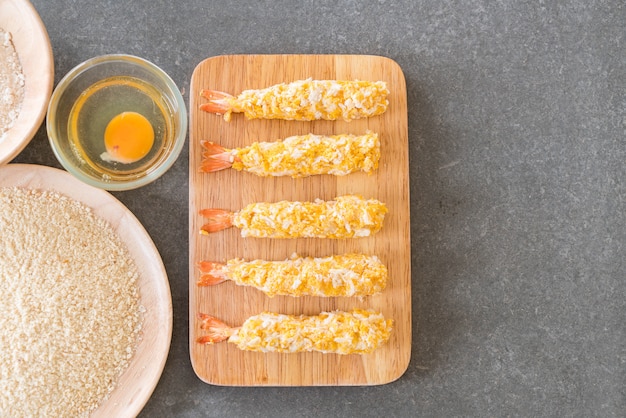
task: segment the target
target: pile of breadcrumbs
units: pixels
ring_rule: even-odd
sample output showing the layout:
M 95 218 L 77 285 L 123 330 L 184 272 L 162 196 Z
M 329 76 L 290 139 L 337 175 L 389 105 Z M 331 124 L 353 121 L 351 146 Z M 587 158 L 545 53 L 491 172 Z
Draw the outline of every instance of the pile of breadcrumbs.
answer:
M 137 345 L 143 310 L 139 302 L 137 269 L 124 246 L 111 226 L 81 203 L 56 193 L 17 188 L 0 188 L 0 323 L 0 417 L 25 417 L 40 416 L 73 417 L 86 416 L 110 394 L 119 376 L 127 367 Z
M 18 116 L 24 96 L 24 77 L 19 59 L 11 41 L 11 37 L 9 33 L 0 28 L 0 141 L 5 132 L 12 127 Z

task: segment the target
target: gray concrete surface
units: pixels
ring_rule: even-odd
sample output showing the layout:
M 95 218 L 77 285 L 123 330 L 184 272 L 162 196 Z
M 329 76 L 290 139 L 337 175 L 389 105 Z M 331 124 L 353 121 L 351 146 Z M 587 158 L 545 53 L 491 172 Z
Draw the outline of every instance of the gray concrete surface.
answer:
M 35 0 L 34 4 L 48 28 L 55 58 L 56 81 L 82 60 L 105 53 L 127 53 L 141 56 L 163 67 L 187 94 L 193 69 L 204 57 L 240 53 L 335 53 L 384 55 L 397 61 L 406 75 L 409 105 L 413 311 L 414 320 L 412 358 L 407 372 L 396 382 L 374 387 L 254 388 L 215 387 L 200 382 L 190 366 L 188 343 L 188 147 L 165 177 L 139 190 L 115 193 L 141 220 L 157 245 L 169 275 L 174 305 L 174 331 L 170 355 L 160 382 L 140 417 L 220 417 L 507 416 L 602 417 L 623 416 L 626 409 L 625 261 L 626 251 L 626 9 L 623 1 L 425 1 L 268 1 L 206 2 Z M 33 141 L 15 161 L 57 166 L 42 127 Z

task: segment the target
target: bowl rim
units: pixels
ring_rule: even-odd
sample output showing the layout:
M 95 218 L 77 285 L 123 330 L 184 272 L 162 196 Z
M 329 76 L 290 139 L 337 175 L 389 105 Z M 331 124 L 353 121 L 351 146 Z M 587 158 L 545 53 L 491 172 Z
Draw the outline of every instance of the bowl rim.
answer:
M 16 30 L 12 30 L 10 26 L 2 28 L 11 34 L 12 41 L 21 63 L 25 82 L 25 93 L 20 112 L 13 126 L 4 133 L 0 140 L 0 166 L 12 161 L 32 140 L 44 121 L 54 84 L 54 63 L 52 47 L 46 27 L 36 9 L 29 1 L 13 0 L 0 5 L 15 14 L 10 14 L 7 18 L 14 18 L 16 14 L 23 19 L 10 19 L 9 23 L 16 25 Z M 37 74 L 32 74 L 24 64 L 29 62 L 36 59 L 38 69 Z M 27 39 L 23 48 L 19 45 L 22 39 Z M 31 105 L 28 109 L 25 105 Z
M 110 223 L 112 227 L 130 252 L 140 271 L 138 281 L 141 302 L 147 310 L 142 326 L 143 337 L 137 341 L 136 350 L 128 366 L 116 380 L 116 385 L 107 400 L 103 400 L 97 408 L 91 412 L 90 417 L 106 417 L 111 416 L 136 417 L 148 402 L 162 376 L 171 345 L 172 335 L 172 297 L 167 272 L 157 247 L 145 227 L 127 206 L 107 191 L 83 183 L 64 170 L 43 165 L 16 163 L 0 167 L 0 187 L 20 187 L 58 192 L 84 204 L 93 210 L 94 214 Z
M 46 128 L 48 137 L 53 153 L 61 165 L 69 172 L 83 182 L 99 188 L 111 191 L 120 191 L 136 189 L 154 181 L 167 172 L 178 158 L 186 142 L 188 122 L 186 105 L 179 88 L 170 76 L 161 68 L 149 60 L 134 55 L 117 53 L 97 56 L 86 60 L 75 66 L 61 79 L 52 93 L 48 106 Z M 96 65 L 117 61 L 134 64 L 142 67 L 162 79 L 172 92 L 174 101 L 178 108 L 177 120 L 181 131 L 176 134 L 173 148 L 170 153 L 156 169 L 146 175 L 134 180 L 121 182 L 100 180 L 87 175 L 65 158 L 57 145 L 58 138 L 54 134 L 56 107 L 59 98 L 74 78 Z

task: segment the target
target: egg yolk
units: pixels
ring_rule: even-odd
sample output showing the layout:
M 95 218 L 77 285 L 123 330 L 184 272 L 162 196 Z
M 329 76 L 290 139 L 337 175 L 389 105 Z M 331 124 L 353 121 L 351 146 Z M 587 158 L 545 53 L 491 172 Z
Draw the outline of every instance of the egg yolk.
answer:
M 154 131 L 152 126 L 148 120 L 141 114 L 134 112 L 123 112 L 112 119 L 108 124 L 105 130 L 104 137 L 104 141 L 109 160 L 127 164 L 135 162 L 146 156 L 152 147 L 154 142 Z

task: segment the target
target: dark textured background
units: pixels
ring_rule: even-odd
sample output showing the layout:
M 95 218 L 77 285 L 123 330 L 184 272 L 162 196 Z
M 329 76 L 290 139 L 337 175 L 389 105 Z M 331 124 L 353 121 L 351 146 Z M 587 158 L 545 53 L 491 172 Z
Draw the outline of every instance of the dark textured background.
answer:
M 104 53 L 127 53 L 142 56 L 165 69 L 187 96 L 192 69 L 205 57 L 238 53 L 327 53 L 384 55 L 397 61 L 406 75 L 409 105 L 413 311 L 413 356 L 407 372 L 396 382 L 378 387 L 234 388 L 205 385 L 195 376 L 190 364 L 188 345 L 188 147 L 171 170 L 155 183 L 135 191 L 114 193 L 142 222 L 160 250 L 170 279 L 174 310 L 174 330 L 171 351 L 162 378 L 141 417 L 441 416 L 623 416 L 626 405 L 625 265 L 626 221 L 626 7 L 622 1 L 313 1 L 167 2 L 140 0 L 129 2 L 106 1 L 33 0 L 48 29 L 55 58 L 56 82 L 76 64 Z M 42 129 L 15 161 L 58 166 Z

